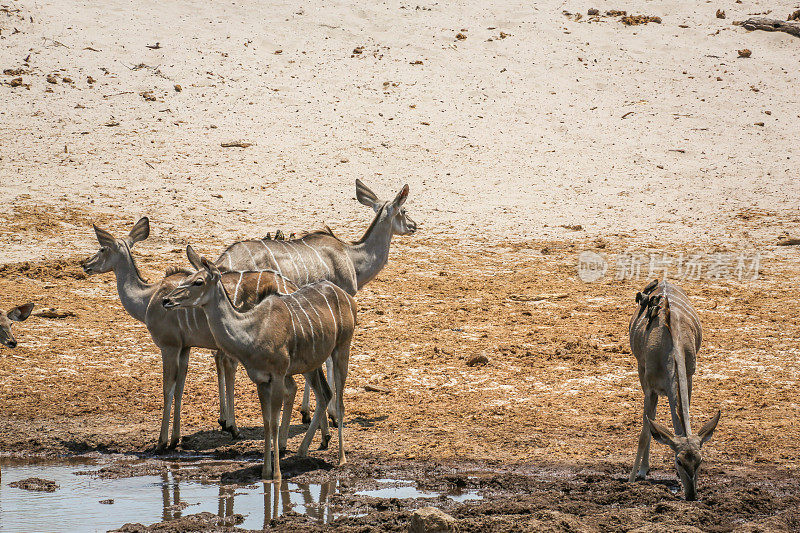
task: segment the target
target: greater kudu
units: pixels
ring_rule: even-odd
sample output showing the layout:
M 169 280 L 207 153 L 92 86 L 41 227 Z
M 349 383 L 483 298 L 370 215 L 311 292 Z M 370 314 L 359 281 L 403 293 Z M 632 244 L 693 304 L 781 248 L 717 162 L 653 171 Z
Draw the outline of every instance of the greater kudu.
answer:
M 334 236 L 330 229 L 314 232 L 295 240 L 272 240 L 268 239 L 248 240 L 235 243 L 226 249 L 214 263 L 221 271 L 240 269 L 273 269 L 300 285 L 326 280 L 333 283 L 352 296 L 376 276 L 387 263 L 392 235 L 410 235 L 416 231 L 417 225 L 407 214 L 403 206 L 408 196 L 409 188 L 406 184 L 392 201 L 382 201 L 357 178 L 356 183 L 356 195 L 359 202 L 373 209 L 376 213 L 372 222 L 360 240 L 353 242 L 345 242 Z M 301 409 L 304 424 L 309 422 L 309 387 L 306 383 Z M 228 365 L 230 360 L 221 358 L 219 365 Z M 235 376 L 229 368 L 225 372 Z M 328 375 L 329 386 L 334 386 Z M 331 362 L 327 362 L 329 375 Z M 331 416 L 336 415 L 330 407 Z
M 702 459 L 700 447 L 711 438 L 719 420 L 720 412 L 702 427 L 696 435 L 692 432 L 689 415 L 692 387 L 691 380 L 696 368 L 696 355 L 701 346 L 702 332 L 700 320 L 684 291 L 670 282 L 653 280 L 636 298 L 637 306 L 630 321 L 629 332 L 631 349 L 637 360 L 639 378 L 644 394 L 644 407 L 643 424 L 638 444 L 637 453 L 629 480 L 644 479 L 649 470 L 650 436 L 661 443 L 670 446 L 675 454 L 675 464 L 687 500 L 696 500 L 697 476 Z M 666 396 L 669 403 L 674 433 L 654 420 L 659 396 Z
M 28 303 L 14 307 L 6 311 L 0 310 L 0 344 L 12 349 L 17 346 L 17 342 L 11 331 L 12 321 L 19 322 L 26 320 L 34 308 L 34 303 Z
M 314 387 L 319 400 L 307 432 L 298 452 L 303 457 L 321 420 L 325 418 L 325 407 L 330 399 L 324 394 L 319 369 L 328 356 L 332 358 L 337 413 L 342 415 L 338 426 L 339 448 L 339 465 L 346 463 L 343 440 L 344 412 L 343 396 L 351 342 L 356 321 L 356 303 L 350 295 L 329 281 L 316 282 L 305 286 L 292 293 L 267 296 L 246 313 L 237 310 L 222 282 L 219 269 L 187 247 L 187 254 L 191 262 L 202 267 L 197 273 L 185 279 L 161 301 L 164 307 L 201 307 L 205 313 L 214 338 L 223 351 L 243 364 L 251 380 L 256 384 L 262 409 L 265 439 L 262 475 L 264 479 L 280 480 L 278 415 L 284 400 L 284 381 L 286 377 L 302 373 L 312 385 L 316 376 L 319 382 Z
M 132 245 L 149 237 L 149 220 L 145 217 L 138 222 L 127 237 L 118 239 L 108 232 L 95 226 L 96 235 L 101 247 L 97 253 L 81 263 L 87 274 L 115 272 L 119 296 L 124 308 L 135 319 L 145 324 L 154 342 L 161 351 L 164 402 L 161 427 L 157 449 L 174 448 L 180 440 L 180 411 L 188 364 L 190 349 L 194 347 L 219 350 L 202 312 L 198 309 L 165 310 L 161 303 L 162 296 L 175 288 L 178 283 L 194 272 L 173 269 L 160 281 L 150 284 L 142 278 L 131 252 Z M 256 272 L 227 272 L 222 277 L 222 282 L 232 293 L 236 305 L 242 309 L 249 308 L 266 295 L 280 292 L 293 292 L 297 286 L 270 269 Z M 233 407 L 233 387 L 225 387 L 222 382 L 231 378 L 223 373 L 223 369 L 218 365 L 217 371 L 220 384 L 220 425 L 234 436 L 238 436 Z M 172 435 L 168 446 L 169 420 L 174 400 L 174 411 Z

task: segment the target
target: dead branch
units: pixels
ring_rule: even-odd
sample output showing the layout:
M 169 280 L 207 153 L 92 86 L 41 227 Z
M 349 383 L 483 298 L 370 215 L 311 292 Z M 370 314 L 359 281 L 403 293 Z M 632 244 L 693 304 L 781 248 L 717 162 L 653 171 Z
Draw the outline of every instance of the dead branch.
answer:
M 779 31 L 788 33 L 797 37 L 800 37 L 800 23 L 775 19 L 760 17 L 755 17 L 742 21 L 733 23 L 739 25 L 749 31 L 759 30 L 766 31 Z

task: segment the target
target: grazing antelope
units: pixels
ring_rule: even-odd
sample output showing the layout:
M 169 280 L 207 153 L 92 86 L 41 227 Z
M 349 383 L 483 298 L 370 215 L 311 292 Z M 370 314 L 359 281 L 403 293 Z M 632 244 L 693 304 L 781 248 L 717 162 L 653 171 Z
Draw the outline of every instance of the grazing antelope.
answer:
M 631 319 L 629 327 L 630 344 L 638 364 L 638 372 L 644 395 L 643 425 L 639 439 L 636 457 L 629 480 L 644 479 L 649 470 L 649 452 L 651 436 L 661 443 L 670 446 L 675 454 L 675 464 L 687 500 L 696 500 L 697 477 L 702 459 L 700 450 L 702 445 L 711 438 L 720 418 L 720 411 L 695 434 L 692 432 L 689 415 L 692 387 L 691 379 L 696 368 L 696 353 L 700 349 L 702 334 L 699 317 L 682 289 L 666 281 L 659 283 L 656 279 L 635 297 L 638 306 Z M 674 433 L 654 420 L 659 396 L 666 396 L 669 403 Z
M 161 303 L 163 295 L 171 291 L 193 271 L 170 269 L 160 282 L 147 283 L 139 272 L 131 252 L 133 245 L 149 237 L 149 221 L 146 217 L 139 220 L 126 238 L 118 239 L 108 232 L 95 226 L 95 232 L 101 247 L 97 253 L 82 263 L 85 273 L 90 274 L 115 271 L 119 296 L 124 308 L 136 320 L 145 323 L 154 342 L 160 350 L 162 357 L 163 397 L 164 401 L 158 450 L 176 447 L 180 439 L 180 415 L 182 396 L 187 372 L 190 349 L 194 347 L 218 350 L 205 317 L 200 309 L 165 310 Z M 266 295 L 281 292 L 293 292 L 297 287 L 274 271 L 230 272 L 222 275 L 222 282 L 233 295 L 234 305 L 243 310 L 249 308 Z M 238 436 L 233 409 L 233 387 L 225 387 L 223 381 L 232 379 L 219 364 L 217 370 L 220 384 L 220 425 L 234 437 Z M 173 400 L 175 405 L 171 440 L 168 446 L 169 421 Z
M 418 226 L 407 214 L 403 206 L 408 196 L 409 188 L 406 184 L 392 201 L 382 201 L 357 178 L 356 183 L 356 195 L 359 202 L 375 211 L 375 217 L 361 239 L 355 242 L 346 242 L 339 239 L 328 229 L 314 232 L 293 240 L 282 240 L 276 231 L 275 239 L 248 240 L 235 243 L 226 249 L 214 263 L 221 271 L 240 269 L 273 269 L 300 285 L 326 280 L 330 281 L 352 296 L 375 277 L 387 263 L 392 235 L 412 235 Z M 301 409 L 304 424 L 309 422 L 309 385 L 306 384 Z M 230 361 L 222 360 L 217 363 L 224 366 Z M 335 414 L 332 404 L 329 410 L 333 418 Z M 330 386 L 330 362 L 327 362 Z
M 13 349 L 17 346 L 17 342 L 11 331 L 12 321 L 19 322 L 26 320 L 34 308 L 34 303 L 29 303 L 14 307 L 5 312 L 0 309 L 0 344 L 1 344 Z
M 266 297 L 245 313 L 237 310 L 224 286 L 217 266 L 200 257 L 188 246 L 187 254 L 191 263 L 202 267 L 197 273 L 185 279 L 161 301 L 167 309 L 179 307 L 200 307 L 204 311 L 214 338 L 223 351 L 243 364 L 251 380 L 256 384 L 261 404 L 265 439 L 262 475 L 264 479 L 280 480 L 278 416 L 284 400 L 285 377 L 303 373 L 319 395 L 314 415 L 297 455 L 304 456 L 321 419 L 325 420 L 325 410 L 329 397 L 325 397 L 321 379 L 314 383 L 319 368 L 328 357 L 332 358 L 337 413 L 341 415 L 338 426 L 339 448 L 339 465 L 346 463 L 343 439 L 344 414 L 343 393 L 348 367 L 350 347 L 356 320 L 356 303 L 350 295 L 329 281 L 315 282 L 288 294 L 275 294 Z

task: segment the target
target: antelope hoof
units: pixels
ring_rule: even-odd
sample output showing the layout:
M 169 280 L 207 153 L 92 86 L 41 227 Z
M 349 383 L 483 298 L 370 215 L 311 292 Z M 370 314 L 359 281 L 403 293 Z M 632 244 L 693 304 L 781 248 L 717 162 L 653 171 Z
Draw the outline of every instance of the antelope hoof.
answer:
M 322 436 L 319 448 L 319 450 L 327 450 L 329 446 L 329 442 L 332 436 L 328 435 L 324 435 L 326 436 Z
M 227 426 L 223 426 L 223 431 L 229 433 L 233 439 L 237 439 L 240 437 L 240 433 L 238 429 L 235 425 L 233 426 L 229 426 L 225 425 Z
M 227 431 L 227 427 L 226 422 L 225 420 L 220 418 L 219 420 L 218 418 L 218 423 L 223 431 Z
M 329 414 L 329 422 L 330 426 L 334 428 L 338 428 L 338 424 L 335 416 L 331 414 Z
M 178 440 L 176 439 L 174 439 L 170 441 L 168 448 L 169 450 L 173 450 L 177 448 L 178 444 Z
M 159 442 L 154 451 L 155 455 L 160 455 L 166 453 L 167 449 L 167 445 L 166 442 Z
M 265 465 L 262 469 L 262 480 L 267 482 L 278 481 L 282 479 L 279 473 L 277 477 L 273 475 L 272 469 L 268 469 Z
M 301 411 L 301 419 L 303 424 L 310 424 L 311 422 L 311 416 L 309 412 L 307 411 Z
M 280 447 L 279 448 L 279 456 L 282 456 L 286 454 L 287 452 L 287 446 L 282 446 Z

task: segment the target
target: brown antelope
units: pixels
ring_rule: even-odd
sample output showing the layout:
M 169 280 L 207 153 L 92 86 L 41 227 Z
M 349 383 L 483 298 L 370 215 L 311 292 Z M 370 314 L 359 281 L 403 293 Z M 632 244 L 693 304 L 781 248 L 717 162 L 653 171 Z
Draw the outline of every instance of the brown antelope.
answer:
M 312 384 L 321 365 L 328 357 L 332 358 L 337 412 L 340 416 L 338 427 L 339 447 L 339 465 L 346 463 L 343 439 L 344 414 L 343 393 L 347 373 L 350 347 L 356 320 L 356 303 L 350 295 L 329 281 L 315 282 L 288 294 L 269 295 L 245 313 L 236 309 L 221 280 L 221 274 L 217 266 L 199 257 L 189 245 L 187 252 L 190 262 L 201 267 L 197 273 L 185 279 L 161 301 L 165 308 L 186 307 L 199 307 L 203 309 L 216 342 L 225 353 L 243 364 L 251 380 L 256 384 L 261 404 L 265 439 L 262 475 L 264 479 L 280 480 L 278 416 L 284 400 L 284 377 L 302 373 Z M 298 452 L 300 456 L 305 456 L 312 437 L 325 413 L 328 400 L 323 394 L 318 402 L 307 432 Z
M 649 470 L 649 452 L 651 436 L 661 443 L 670 446 L 675 454 L 675 464 L 687 500 L 696 500 L 697 477 L 702 459 L 701 446 L 711 438 L 720 418 L 720 411 L 695 434 L 692 432 L 689 415 L 692 387 L 691 381 L 696 365 L 696 355 L 701 346 L 702 332 L 699 317 L 682 289 L 666 281 L 659 283 L 656 279 L 635 297 L 638 306 L 631 319 L 629 328 L 630 344 L 637 361 L 639 378 L 644 394 L 644 406 L 643 425 L 639 439 L 637 453 L 629 481 L 645 478 Z M 659 396 L 666 396 L 669 403 L 674 433 L 654 420 Z
M 34 303 L 29 303 L 14 307 L 6 311 L 0 310 L 0 344 L 1 344 L 13 349 L 17 346 L 17 342 L 11 331 L 12 321 L 19 322 L 26 320 L 31 313 L 34 307 Z
M 330 281 L 352 296 L 376 276 L 387 263 L 392 235 L 412 235 L 418 226 L 407 214 L 403 206 L 408 196 L 409 188 L 406 184 L 392 201 L 382 201 L 357 178 L 356 183 L 356 195 L 359 202 L 373 209 L 376 213 L 372 222 L 360 240 L 353 242 L 345 242 L 334 236 L 330 229 L 314 232 L 295 240 L 274 240 L 266 239 L 241 241 L 229 246 L 214 263 L 221 271 L 241 269 L 273 269 L 300 285 L 326 280 Z M 301 409 L 304 424 L 309 422 L 309 387 L 306 383 Z M 330 362 L 327 363 L 329 385 L 333 385 L 330 379 Z M 332 404 L 329 410 L 333 418 L 335 414 Z M 222 359 L 218 364 L 225 365 L 229 360 Z
M 180 415 L 182 396 L 187 372 L 190 349 L 194 347 L 218 350 L 202 310 L 196 309 L 165 310 L 161 303 L 162 296 L 171 291 L 193 271 L 171 269 L 163 279 L 155 283 L 147 283 L 139 272 L 131 252 L 132 245 L 149 237 L 149 221 L 146 217 L 139 220 L 126 238 L 118 239 L 108 232 L 95 226 L 96 235 L 101 247 L 97 253 L 81 263 L 87 274 L 115 272 L 119 296 L 124 308 L 136 320 L 145 323 L 154 342 L 161 351 L 164 404 L 157 450 L 176 447 L 180 439 Z M 222 276 L 222 282 L 233 296 L 234 305 L 243 310 L 249 308 L 266 295 L 280 292 L 293 292 L 296 286 L 273 271 L 229 272 Z M 233 409 L 233 387 L 224 387 L 223 380 L 231 378 L 223 373 L 222 368 L 217 367 L 220 384 L 220 425 L 234 437 L 238 436 Z M 174 411 L 172 435 L 168 446 L 169 420 L 174 400 Z M 328 426 L 323 424 L 323 440 Z

